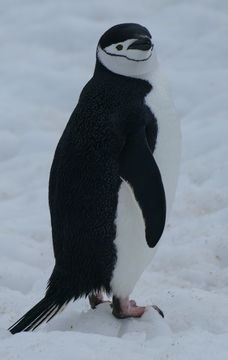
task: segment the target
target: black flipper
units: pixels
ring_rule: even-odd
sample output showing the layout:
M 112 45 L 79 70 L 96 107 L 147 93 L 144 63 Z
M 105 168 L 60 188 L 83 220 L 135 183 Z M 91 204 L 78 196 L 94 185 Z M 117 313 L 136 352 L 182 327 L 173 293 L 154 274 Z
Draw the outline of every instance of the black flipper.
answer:
M 120 175 L 131 187 L 134 193 L 136 199 L 142 212 L 145 224 L 145 230 L 146 240 L 149 247 L 154 247 L 160 239 L 164 229 L 166 216 L 166 208 L 165 193 L 160 172 L 147 141 L 145 129 L 143 128 L 138 132 L 128 137 L 126 143 L 120 156 Z

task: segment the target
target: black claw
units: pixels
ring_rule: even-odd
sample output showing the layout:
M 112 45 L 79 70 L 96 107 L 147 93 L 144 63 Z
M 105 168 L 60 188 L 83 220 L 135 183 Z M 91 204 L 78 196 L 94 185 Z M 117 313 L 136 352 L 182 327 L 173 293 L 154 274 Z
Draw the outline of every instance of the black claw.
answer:
M 158 306 L 154 305 L 152 306 L 160 315 L 161 316 L 164 318 L 164 313 L 163 312 Z
M 158 311 L 160 315 L 164 318 L 164 314 L 162 310 L 159 309 Z

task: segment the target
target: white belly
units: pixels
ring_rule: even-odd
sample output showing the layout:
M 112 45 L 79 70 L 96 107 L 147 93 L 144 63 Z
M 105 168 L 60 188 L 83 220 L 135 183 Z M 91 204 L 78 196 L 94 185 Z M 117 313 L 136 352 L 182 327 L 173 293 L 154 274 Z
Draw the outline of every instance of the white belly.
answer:
M 117 262 L 113 274 L 111 285 L 114 295 L 121 297 L 127 297 L 132 291 L 137 281 L 145 269 L 152 259 L 158 247 L 154 248 L 148 248 L 145 236 L 145 226 L 141 211 L 130 187 L 127 183 L 123 182 L 119 192 L 119 198 L 117 210 L 116 225 L 117 235 L 115 241 L 117 252 Z M 156 148 L 154 154 L 155 159 L 160 170 L 166 195 L 167 211 L 167 216 L 169 215 L 172 203 L 174 198 L 179 170 L 180 158 L 180 143 L 181 139 L 180 132 L 180 124 L 178 119 L 167 88 L 164 80 L 157 70 L 152 76 L 153 81 L 149 81 L 153 84 L 153 89 L 145 99 L 146 103 L 154 114 L 158 123 L 158 134 Z
M 157 119 L 158 127 L 158 134 L 156 146 L 154 153 L 154 157 L 161 173 L 163 184 L 165 189 L 167 210 L 167 218 L 168 218 L 174 198 L 179 172 L 181 152 L 181 135 L 180 122 L 173 104 L 166 81 L 158 70 L 151 75 L 152 80 L 148 79 L 153 86 L 153 90 L 148 94 L 145 100 L 147 104 Z
M 130 187 L 126 182 L 123 182 L 119 190 L 116 223 L 116 235 L 115 244 L 117 252 L 117 262 L 113 274 L 111 285 L 112 290 L 115 296 L 122 297 L 127 297 L 132 291 L 137 281 L 144 270 L 151 260 L 155 252 L 155 248 L 149 248 L 146 242 L 145 235 L 145 226 L 141 211 Z

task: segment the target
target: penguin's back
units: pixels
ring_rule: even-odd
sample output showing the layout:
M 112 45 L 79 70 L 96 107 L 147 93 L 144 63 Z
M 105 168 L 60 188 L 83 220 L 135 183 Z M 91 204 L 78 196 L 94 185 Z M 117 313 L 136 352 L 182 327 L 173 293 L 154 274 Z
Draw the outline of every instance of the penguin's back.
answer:
M 49 200 L 52 226 L 54 250 L 56 261 L 56 269 L 65 269 L 66 274 L 73 274 L 72 281 L 81 284 L 81 292 L 90 292 L 94 288 L 104 287 L 108 292 L 112 272 L 116 258 L 115 248 L 113 244 L 116 232 L 115 218 L 120 182 L 118 170 L 118 152 L 121 146 L 119 138 L 113 132 L 114 130 L 105 106 L 98 105 L 96 95 L 90 88 L 83 95 L 72 115 L 60 140 L 56 150 L 51 170 L 49 184 Z

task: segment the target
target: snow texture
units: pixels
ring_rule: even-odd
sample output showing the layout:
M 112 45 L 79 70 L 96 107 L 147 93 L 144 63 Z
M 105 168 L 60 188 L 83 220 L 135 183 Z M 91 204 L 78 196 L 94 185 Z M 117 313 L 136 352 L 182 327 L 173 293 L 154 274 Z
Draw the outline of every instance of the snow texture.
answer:
M 25 360 L 48 359 L 125 359 L 226 360 L 228 352 L 228 180 L 228 130 L 227 119 L 228 89 L 227 46 L 228 24 L 228 9 L 227 0 L 145 0 L 109 1 L 9 0 L 1 2 L 0 103 L 0 326 L 0 358 L 6 360 L 21 359 Z M 32 333 L 22 333 L 12 336 L 6 329 L 42 297 L 54 262 L 53 257 L 47 195 L 48 175 L 55 147 L 83 86 L 91 75 L 94 67 L 97 40 L 107 28 L 117 23 L 134 21 L 143 24 L 151 30 L 162 68 L 168 75 L 177 109 L 182 119 L 183 145 L 181 174 L 173 211 L 157 254 L 137 285 L 132 296 L 140 304 L 157 304 L 165 313 L 164 321 L 151 307 L 141 319 L 115 320 L 107 304 L 101 305 L 94 311 L 89 309 L 88 302 L 83 299 L 71 304 L 51 322 Z

